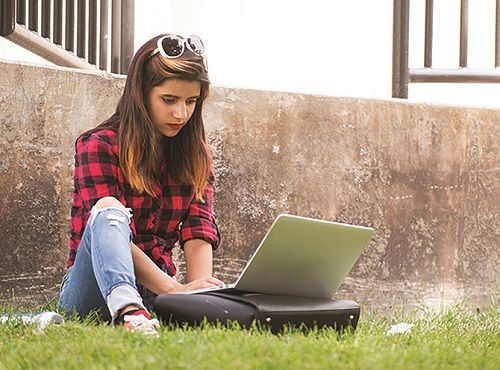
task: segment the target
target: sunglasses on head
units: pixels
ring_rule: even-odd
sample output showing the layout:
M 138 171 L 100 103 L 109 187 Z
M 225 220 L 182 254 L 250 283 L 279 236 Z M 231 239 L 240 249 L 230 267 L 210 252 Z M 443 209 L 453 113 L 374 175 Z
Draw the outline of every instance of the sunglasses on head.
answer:
M 157 42 L 157 46 L 154 51 L 150 54 L 150 58 L 159 52 L 163 57 L 170 59 L 180 58 L 185 52 L 186 48 L 195 54 L 200 56 L 204 56 L 204 51 L 205 51 L 203 43 L 199 37 L 195 35 L 192 35 L 185 38 L 180 36 L 174 35 L 168 35 L 160 38 Z

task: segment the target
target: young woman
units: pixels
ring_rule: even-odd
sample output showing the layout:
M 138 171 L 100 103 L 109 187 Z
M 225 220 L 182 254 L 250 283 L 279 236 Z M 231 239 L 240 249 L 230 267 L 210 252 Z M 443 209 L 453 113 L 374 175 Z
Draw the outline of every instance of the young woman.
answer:
M 179 292 L 222 285 L 221 281 L 212 276 L 212 251 L 218 246 L 220 237 L 212 209 L 214 176 L 202 118 L 202 108 L 210 86 L 205 61 L 203 44 L 197 36 L 160 35 L 147 42 L 138 50 L 131 63 L 124 90 L 115 112 L 108 120 L 81 135 L 76 142 L 74 185 L 71 223 L 70 252 L 67 271 L 61 288 L 60 307 L 69 314 L 76 312 L 82 318 L 96 310 L 103 319 L 124 324 L 126 328 L 156 335 L 158 322 L 150 319 L 149 310 L 155 294 Z M 172 259 L 172 248 L 178 244 L 184 249 L 187 284 L 182 285 L 174 279 L 176 269 Z

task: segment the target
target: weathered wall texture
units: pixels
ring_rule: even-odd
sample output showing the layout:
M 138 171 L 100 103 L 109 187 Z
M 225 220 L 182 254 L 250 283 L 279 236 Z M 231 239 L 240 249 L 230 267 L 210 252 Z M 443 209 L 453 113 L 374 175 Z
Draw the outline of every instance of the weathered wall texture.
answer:
M 216 274 L 229 282 L 237 275 L 276 216 L 283 212 L 375 227 L 375 235 L 339 293 L 339 297 L 349 297 L 370 306 L 388 309 L 402 305 L 440 305 L 466 299 L 475 305 L 489 304 L 492 295 L 498 297 L 500 282 L 500 214 L 499 209 L 500 111 L 386 101 L 324 97 L 298 94 L 215 88 L 204 115 L 213 150 L 218 176 L 216 210 L 225 240 L 216 257 Z M 56 297 L 67 253 L 74 138 L 78 133 L 97 124 L 113 112 L 123 85 L 123 79 L 75 71 L 0 62 L 0 234 L 2 238 L 0 245 L 0 300 L 40 300 Z

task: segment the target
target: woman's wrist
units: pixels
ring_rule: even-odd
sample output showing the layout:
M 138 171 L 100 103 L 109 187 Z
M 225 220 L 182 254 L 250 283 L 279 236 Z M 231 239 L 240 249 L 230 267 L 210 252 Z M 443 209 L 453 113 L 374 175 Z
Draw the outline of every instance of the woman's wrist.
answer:
M 165 274 L 166 278 L 170 281 L 165 282 L 163 290 L 157 294 L 169 294 L 174 293 L 180 290 L 183 285 L 171 277 Z

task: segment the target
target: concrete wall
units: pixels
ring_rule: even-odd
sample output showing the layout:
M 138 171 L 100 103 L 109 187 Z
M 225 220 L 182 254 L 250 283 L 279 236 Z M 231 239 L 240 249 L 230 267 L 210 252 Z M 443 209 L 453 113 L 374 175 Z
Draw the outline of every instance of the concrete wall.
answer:
M 228 282 L 238 275 L 261 238 L 276 216 L 283 212 L 375 227 L 375 235 L 337 296 L 355 299 L 369 307 L 389 309 L 404 306 L 448 304 L 464 298 L 473 305 L 483 306 L 500 293 L 500 214 L 499 209 L 500 111 L 406 103 L 399 101 L 377 101 L 234 89 L 215 88 L 206 109 L 205 120 L 216 163 L 218 178 L 216 208 L 224 241 L 216 257 L 216 274 Z M 74 138 L 82 131 L 99 123 L 113 112 L 124 82 L 122 78 L 67 69 L 57 69 L 2 62 L 0 68 L 0 245 L 0 301 L 41 301 L 56 297 L 67 254 Z

